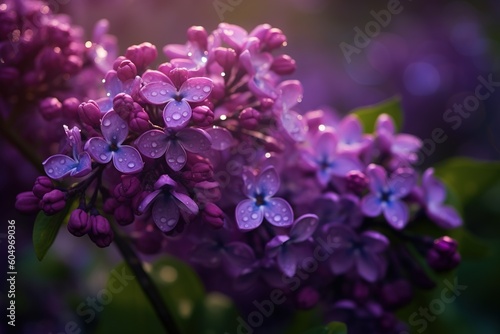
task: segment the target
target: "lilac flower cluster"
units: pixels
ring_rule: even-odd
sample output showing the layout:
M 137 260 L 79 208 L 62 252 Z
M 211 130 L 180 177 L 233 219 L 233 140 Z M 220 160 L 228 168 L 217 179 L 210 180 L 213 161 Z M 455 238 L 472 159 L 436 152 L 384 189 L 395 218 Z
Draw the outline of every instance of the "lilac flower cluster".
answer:
M 115 37 L 107 34 L 107 21 L 103 20 L 96 25 L 93 40 L 85 42 L 82 29 L 72 24 L 70 18 L 66 15 L 53 13 L 51 7 L 43 1 L 22 1 L 6 0 L 0 6 L 0 115 L 3 126 L 20 128 L 19 133 L 22 138 L 33 143 L 37 149 L 45 154 L 50 153 L 50 144 L 57 143 L 64 134 L 62 124 L 73 126 L 78 122 L 77 110 L 81 100 L 96 94 L 94 78 L 98 77 L 111 68 L 117 49 Z
M 453 269 L 460 261 L 455 240 L 448 237 L 434 238 L 412 232 L 416 225 L 433 223 L 443 230 L 458 227 L 462 222 L 456 211 L 445 203 L 446 189 L 429 168 L 421 175 L 412 167 L 422 142 L 410 134 L 397 134 L 393 119 L 384 113 L 377 118 L 374 133 L 365 134 L 359 119 L 353 114 L 336 123 L 322 109 L 299 114 L 295 108 L 302 98 L 302 87 L 299 81 L 281 79 L 295 70 L 295 61 L 287 55 L 274 55 L 276 50 L 286 45 L 286 38 L 282 31 L 265 24 L 257 27 L 249 33 L 240 27 L 223 23 L 210 34 L 202 27 L 190 27 L 186 45 L 166 45 L 162 50 L 170 60 L 152 68 L 157 56 L 157 48 L 149 42 L 129 47 L 124 56 L 118 57 L 104 79 L 105 97 L 81 103 L 77 109 L 78 123 L 71 128 L 65 127 L 66 138 L 59 154 L 50 156 L 43 162 L 46 175 L 38 178 L 32 191 L 20 194 L 16 205 L 20 210 L 35 212 L 41 209 L 48 216 L 77 201 L 77 209 L 71 212 L 67 226 L 70 233 L 79 237 L 86 235 L 100 247 L 108 246 L 113 239 L 110 217 L 124 227 L 141 252 L 149 254 L 169 252 L 187 260 L 199 270 L 209 287 L 226 291 L 240 301 L 239 288 L 263 295 L 275 287 L 284 290 L 295 307 L 308 308 L 324 304 L 327 317 L 349 322 L 366 318 L 371 329 L 359 329 L 363 333 L 393 333 L 402 326 L 391 312 L 411 301 L 413 286 L 430 287 L 433 283 L 408 247 L 421 253 L 430 267 L 438 271 Z

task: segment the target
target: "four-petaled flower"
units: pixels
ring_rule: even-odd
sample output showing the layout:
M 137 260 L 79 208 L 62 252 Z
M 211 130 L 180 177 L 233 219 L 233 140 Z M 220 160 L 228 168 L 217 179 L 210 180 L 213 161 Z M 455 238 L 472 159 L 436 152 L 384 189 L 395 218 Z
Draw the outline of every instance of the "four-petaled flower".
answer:
M 43 162 L 45 172 L 51 179 L 60 179 L 68 175 L 75 177 L 81 177 L 87 175 L 92 170 L 91 165 L 91 159 L 88 153 L 82 150 L 82 144 L 80 130 L 77 126 L 70 129 L 64 124 L 64 128 L 69 144 L 72 149 L 73 158 L 62 154 L 57 154 L 50 157 Z
M 415 184 L 415 176 L 413 172 L 410 172 L 406 169 L 398 170 L 387 180 L 387 174 L 385 169 L 380 166 L 371 163 L 367 168 L 367 174 L 370 180 L 369 184 L 371 192 L 362 199 L 361 206 L 363 212 L 366 216 L 375 217 L 379 215 L 383 212 L 386 219 L 390 225 L 396 229 L 401 229 L 405 227 L 408 222 L 409 216 L 408 207 L 401 199 L 410 193 Z
M 308 248 L 302 247 L 303 243 L 311 238 L 318 225 L 318 217 L 313 214 L 307 214 L 300 217 L 294 222 L 288 235 L 277 235 L 267 243 L 266 248 L 270 256 L 277 256 L 277 263 L 283 273 L 290 277 L 294 276 L 297 268 L 297 262 L 304 258 Z
M 236 208 L 236 219 L 240 230 L 246 231 L 254 229 L 260 226 L 264 218 L 272 225 L 280 227 L 285 227 L 293 224 L 293 212 L 287 201 L 281 198 L 273 198 L 279 189 L 280 185 L 280 180 L 275 168 L 271 166 L 266 168 L 257 176 L 249 172 L 244 174 L 245 193 L 248 198 L 241 201 Z
M 114 165 L 117 170 L 125 174 L 138 172 L 142 170 L 144 164 L 140 154 L 134 147 L 127 145 L 122 145 L 128 134 L 128 124 L 113 110 L 105 114 L 101 121 L 101 131 L 104 138 L 98 137 L 90 138 L 85 145 L 85 149 L 95 161 L 101 164 L 108 164 L 112 159 Z
M 343 274 L 355 267 L 358 274 L 367 281 L 373 282 L 384 277 L 387 265 L 386 260 L 382 253 L 384 252 L 389 244 L 389 240 L 383 235 L 374 231 L 365 231 L 359 234 L 349 227 L 344 225 L 332 224 L 325 228 L 325 233 L 331 241 L 333 252 L 329 262 L 332 272 L 338 275 Z
M 133 79 L 128 80 L 124 83 L 118 79 L 117 72 L 113 70 L 107 71 L 107 73 L 103 81 L 106 92 L 106 97 L 101 98 L 95 101 L 98 105 L 100 110 L 104 113 L 109 112 L 113 107 L 113 101 L 114 97 L 120 93 L 125 93 L 131 96 L 135 96 L 139 92 L 141 81 L 140 77 L 137 76 Z
M 377 119 L 375 127 L 376 131 L 376 139 L 382 151 L 388 151 L 397 157 L 404 160 L 412 162 L 417 160 L 416 152 L 422 147 L 422 141 L 418 138 L 409 134 L 396 134 L 395 126 L 392 118 L 386 114 L 381 114 Z
M 441 227 L 445 229 L 449 229 L 458 227 L 462 225 L 461 217 L 453 207 L 443 204 L 446 198 L 446 189 L 443 183 L 434 176 L 434 169 L 430 168 L 425 171 L 422 179 L 423 197 L 425 202 L 427 215 Z
M 139 213 L 143 214 L 152 206 L 151 211 L 153 220 L 159 229 L 164 232 L 168 232 L 174 229 L 178 222 L 180 215 L 180 210 L 189 215 L 194 215 L 198 214 L 199 209 L 196 203 L 187 195 L 177 190 L 177 183 L 165 174 L 158 179 L 154 185 L 155 190 L 144 198 L 138 208 Z
M 204 101 L 210 94 L 213 88 L 213 81 L 204 77 L 195 77 L 187 79 L 178 90 L 169 78 L 162 73 L 157 71 L 153 75 L 148 75 L 154 77 L 155 81 L 149 81 L 140 91 L 143 98 L 148 102 L 152 104 L 159 105 L 166 104 L 163 111 L 163 118 L 165 123 L 168 128 L 181 128 L 187 125 L 192 115 L 192 109 L 188 102 L 197 103 Z
M 211 137 L 207 132 L 201 129 L 193 128 L 185 128 L 178 131 L 171 129 L 165 129 L 165 132 L 158 130 L 151 130 L 141 135 L 136 142 L 140 152 L 146 157 L 157 159 L 165 155 L 166 161 L 170 168 L 176 172 L 183 168 L 187 160 L 187 151 L 195 153 L 201 153 L 210 149 L 211 145 Z
M 345 177 L 349 171 L 356 170 L 361 170 L 361 163 L 349 155 L 343 154 L 337 152 L 337 138 L 335 134 L 329 131 L 319 132 L 318 138 L 316 138 L 315 143 L 310 149 L 303 152 L 302 156 L 307 167 L 311 168 L 312 170 L 316 171 L 318 180 L 322 186 L 327 186 L 332 176 Z

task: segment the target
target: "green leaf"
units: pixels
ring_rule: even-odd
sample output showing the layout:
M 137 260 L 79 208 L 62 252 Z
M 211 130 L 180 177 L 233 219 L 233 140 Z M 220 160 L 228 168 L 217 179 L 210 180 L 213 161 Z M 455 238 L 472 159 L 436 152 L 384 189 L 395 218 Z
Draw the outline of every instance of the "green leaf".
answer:
M 312 329 L 304 333 L 305 334 L 347 334 L 347 328 L 345 324 L 338 322 L 332 322 L 328 324 L 328 325 Z
M 477 161 L 469 158 L 458 157 L 447 160 L 435 167 L 435 174 L 440 177 L 456 195 L 464 207 L 474 198 L 484 193 L 489 189 L 500 182 L 500 163 L 494 162 Z
M 378 116 L 385 113 L 389 115 L 393 118 L 396 128 L 397 129 L 401 129 L 403 121 L 403 115 L 401 103 L 401 99 L 399 97 L 395 97 L 381 102 L 377 104 L 370 106 L 361 107 L 354 110 L 351 112 L 359 118 L 363 126 L 365 133 L 373 133 L 375 128 L 375 123 Z
M 72 205 L 72 201 L 68 201 L 64 209 L 56 214 L 48 216 L 42 211 L 39 212 L 34 223 L 33 236 L 33 244 L 36 255 L 39 261 L 42 261 L 44 257 L 50 248 L 54 241 L 62 224 L 67 218 L 68 213 Z

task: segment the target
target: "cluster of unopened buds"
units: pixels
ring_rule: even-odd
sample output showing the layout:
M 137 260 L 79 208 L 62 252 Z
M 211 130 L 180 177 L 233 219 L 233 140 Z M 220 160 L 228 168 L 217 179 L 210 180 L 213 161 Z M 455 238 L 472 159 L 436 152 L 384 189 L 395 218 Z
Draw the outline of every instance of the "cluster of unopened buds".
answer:
M 339 121 L 326 111 L 317 110 L 299 114 L 295 108 L 302 98 L 302 85 L 296 80 L 283 81 L 282 76 L 294 73 L 295 61 L 287 55 L 274 55 L 275 51 L 287 45 L 283 31 L 264 24 L 249 33 L 240 27 L 224 23 L 211 33 L 200 27 L 190 27 L 186 45 L 166 45 L 162 50 L 169 60 L 151 69 L 157 58 L 157 48 L 149 42 L 129 47 L 124 56 L 118 57 L 103 81 L 106 93 L 103 97 L 81 103 L 75 113 L 65 119 L 65 137 L 58 153 L 47 158 L 42 164 L 47 176 L 39 176 L 32 191 L 18 195 L 17 208 L 27 212 L 43 211 L 46 215 L 53 215 L 69 207 L 73 208 L 67 226 L 69 232 L 78 237 L 86 235 L 99 247 L 109 246 L 113 239 L 112 218 L 127 232 L 139 251 L 149 254 L 169 253 L 185 259 L 202 273 L 217 274 L 217 282 L 206 279 L 211 288 L 232 292 L 247 288 L 262 296 L 277 287 L 289 294 L 290 307 L 310 308 L 322 303 L 327 318 L 346 321 L 353 333 L 392 333 L 403 326 L 391 312 L 411 301 L 413 286 L 431 288 L 434 284 L 409 248 L 421 254 L 435 271 L 451 270 L 460 262 L 456 241 L 448 237 L 434 238 L 413 232 L 415 225 L 433 223 L 444 230 L 459 227 L 462 222 L 456 211 L 445 203 L 446 189 L 429 168 L 421 174 L 413 168 L 422 141 L 411 135 L 397 133 L 393 119 L 386 114 L 379 115 L 373 133 L 364 134 L 360 120 L 353 114 Z

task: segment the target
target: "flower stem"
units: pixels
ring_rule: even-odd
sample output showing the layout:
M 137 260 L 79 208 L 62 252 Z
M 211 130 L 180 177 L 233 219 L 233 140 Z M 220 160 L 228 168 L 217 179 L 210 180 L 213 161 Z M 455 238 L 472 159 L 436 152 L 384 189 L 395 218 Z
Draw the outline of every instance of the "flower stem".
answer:
M 114 242 L 128 265 L 136 277 L 143 291 L 151 304 L 164 328 L 168 334 L 179 334 L 181 333 L 175 322 L 173 315 L 171 314 L 161 297 L 160 293 L 151 278 L 144 270 L 141 261 L 133 250 L 123 234 L 111 223 L 115 235 L 114 238 Z

